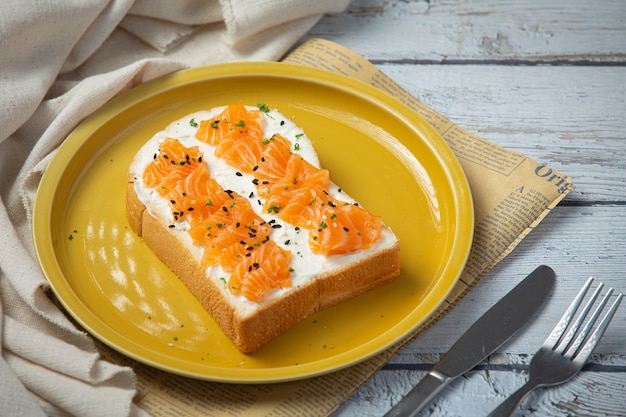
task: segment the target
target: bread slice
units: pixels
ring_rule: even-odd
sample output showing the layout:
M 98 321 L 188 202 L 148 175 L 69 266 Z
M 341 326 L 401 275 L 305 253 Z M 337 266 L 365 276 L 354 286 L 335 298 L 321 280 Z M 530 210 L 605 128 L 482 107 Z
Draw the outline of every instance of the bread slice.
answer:
M 227 287 L 228 275 L 219 265 L 206 267 L 202 260 L 204 248 L 190 239 L 184 220 L 173 218 L 168 200 L 143 183 L 142 176 L 146 167 L 159 151 L 159 147 L 166 138 L 175 138 L 188 147 L 198 146 L 213 177 L 225 188 L 245 197 L 252 196 L 251 203 L 258 215 L 276 225 L 277 214 L 262 209 L 264 201 L 255 194 L 254 173 L 243 173 L 220 158 L 214 156 L 215 146 L 197 140 L 196 135 L 200 121 L 215 119 L 225 108 L 221 107 L 192 114 L 174 122 L 147 142 L 137 154 L 129 170 L 129 179 L 126 191 L 126 211 L 129 225 L 189 289 L 238 349 L 245 353 L 253 352 L 285 332 L 316 311 L 332 306 L 396 279 L 400 272 L 400 243 L 389 227 L 381 224 L 379 238 L 370 247 L 346 253 L 325 255 L 313 252 L 307 243 L 310 232 L 305 231 L 284 221 L 280 221 L 280 228 L 271 231 L 271 239 L 282 248 L 294 254 L 291 258 L 291 285 L 278 287 L 268 291 L 258 300 L 252 301 L 240 294 L 235 294 Z M 276 133 L 293 138 L 298 153 L 313 165 L 320 165 L 312 145 L 302 130 L 276 110 L 259 112 L 266 138 Z M 351 204 L 358 204 L 332 183 L 328 192 Z

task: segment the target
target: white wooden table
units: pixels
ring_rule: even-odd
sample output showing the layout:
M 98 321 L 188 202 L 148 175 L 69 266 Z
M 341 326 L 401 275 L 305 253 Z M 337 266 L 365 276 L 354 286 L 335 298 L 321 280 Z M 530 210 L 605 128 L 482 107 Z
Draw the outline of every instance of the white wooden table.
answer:
M 343 44 L 365 56 L 417 98 L 464 127 L 500 145 L 521 152 L 573 177 L 577 188 L 555 210 L 444 319 L 400 353 L 334 413 L 334 417 L 381 416 L 403 397 L 477 318 L 540 263 L 550 265 L 557 273 L 557 283 L 543 309 L 517 336 L 477 368 L 456 381 L 432 401 L 422 416 L 485 416 L 526 380 L 530 359 L 587 277 L 592 276 L 626 293 L 626 0 L 604 0 L 600 2 L 525 0 L 494 1 L 482 0 L 354 0 L 345 13 L 323 18 L 308 34 Z M 570 382 L 534 393 L 517 412 L 517 416 L 626 416 L 626 303 L 623 304 L 588 365 Z

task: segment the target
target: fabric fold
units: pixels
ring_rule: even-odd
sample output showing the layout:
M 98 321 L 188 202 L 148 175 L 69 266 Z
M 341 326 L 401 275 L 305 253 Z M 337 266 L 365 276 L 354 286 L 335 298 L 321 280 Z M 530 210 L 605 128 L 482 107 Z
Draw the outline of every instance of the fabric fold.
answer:
M 227 30 L 228 42 L 233 45 L 255 34 L 273 27 L 279 26 L 287 22 L 314 16 L 321 17 L 321 13 L 337 13 L 345 9 L 350 1 L 344 0 L 324 0 L 295 2 L 288 0 L 269 1 L 265 0 L 220 0 Z

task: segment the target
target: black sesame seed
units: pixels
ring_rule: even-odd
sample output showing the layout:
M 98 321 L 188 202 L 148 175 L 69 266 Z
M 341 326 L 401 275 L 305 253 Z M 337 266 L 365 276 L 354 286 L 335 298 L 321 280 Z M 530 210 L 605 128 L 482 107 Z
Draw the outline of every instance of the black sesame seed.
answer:
M 336 207 L 336 206 L 332 201 L 328 201 L 328 205 L 332 207 Z
M 240 177 L 244 175 L 240 172 L 236 172 L 236 176 L 239 176 Z
M 245 248 L 247 251 L 251 251 L 255 249 L 254 248 L 253 246 L 249 246 Z
M 171 199 L 173 200 L 170 200 L 171 204 L 176 204 L 175 200 Z
M 265 185 L 269 184 L 269 181 L 265 180 L 261 182 L 263 183 L 261 184 Z
M 290 244 L 290 240 L 288 238 L 284 243 L 286 244 L 284 245 L 289 245 Z
M 285 121 L 283 120 L 282 121 L 281 119 L 280 124 L 282 127 L 285 123 Z
M 252 171 L 254 171 L 258 170 L 259 166 L 258 168 L 258 165 L 257 165 L 253 167 Z
M 175 228 L 175 225 L 174 224 L 170 224 L 169 227 L 170 228 Z
M 252 180 L 252 182 L 254 185 L 258 185 L 259 181 L 259 180 L 255 178 L 255 179 Z
M 203 160 L 202 156 L 201 155 L 198 159 L 198 163 L 199 161 L 201 163 Z
M 164 154 L 163 157 L 165 159 L 169 159 L 168 155 L 166 154 Z
M 195 209 L 193 207 L 190 207 L 186 209 L 191 212 L 192 211 Z
M 343 227 L 343 230 L 347 232 L 349 232 L 349 228 L 345 227 Z
M 228 212 L 228 208 L 226 206 L 222 206 L 222 210 L 225 212 Z
M 260 160 L 262 161 L 260 162 L 265 162 L 265 158 L 263 157 L 262 156 Z
M 280 228 L 283 226 L 280 224 L 274 224 L 273 223 L 272 228 L 278 229 L 276 228 Z
M 248 199 L 249 197 L 250 199 L 254 196 L 254 192 L 250 192 Z

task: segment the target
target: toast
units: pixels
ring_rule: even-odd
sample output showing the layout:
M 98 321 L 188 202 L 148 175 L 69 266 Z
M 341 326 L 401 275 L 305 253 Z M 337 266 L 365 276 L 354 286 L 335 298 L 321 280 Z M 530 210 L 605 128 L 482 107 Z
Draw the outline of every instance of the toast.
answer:
M 400 274 L 400 243 L 393 231 L 378 217 L 363 208 L 329 179 L 328 171 L 321 168 L 312 144 L 303 131 L 286 116 L 261 104 L 254 107 L 238 103 L 194 113 L 172 123 L 145 143 L 131 163 L 126 191 L 126 213 L 130 227 L 189 289 L 237 348 L 244 353 L 253 352 L 291 328 L 311 314 L 395 280 Z

